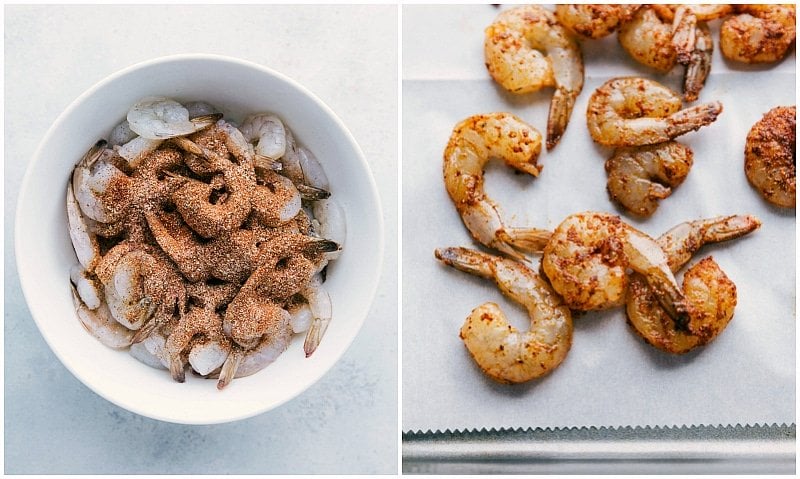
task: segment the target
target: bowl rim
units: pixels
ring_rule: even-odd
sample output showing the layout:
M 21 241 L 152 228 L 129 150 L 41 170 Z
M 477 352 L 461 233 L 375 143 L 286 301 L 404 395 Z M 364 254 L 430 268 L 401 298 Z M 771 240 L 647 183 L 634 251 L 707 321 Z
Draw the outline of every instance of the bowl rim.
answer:
M 315 384 L 339 362 L 360 332 L 366 319 L 374 305 L 378 288 L 384 272 L 385 234 L 382 205 L 375 178 L 363 152 L 350 131 L 334 111 L 309 89 L 281 72 L 249 60 L 219 54 L 199 53 L 184 53 L 161 56 L 134 63 L 113 72 L 95 83 L 70 102 L 49 127 L 38 144 L 27 167 L 20 186 L 14 218 L 14 251 L 18 277 L 25 302 L 40 334 L 50 349 L 66 369 L 84 385 L 96 394 L 115 405 L 139 415 L 161 421 L 179 424 L 201 425 L 220 424 L 243 420 L 268 412 L 294 399 Z M 376 280 L 369 287 L 368 293 L 364 296 L 367 307 L 366 313 L 360 316 L 353 335 L 346 339 L 342 348 L 325 367 L 319 368 L 307 384 L 281 399 L 259 408 L 251 408 L 238 414 L 218 415 L 212 420 L 193 420 L 183 417 L 172 417 L 147 410 L 134 401 L 125 401 L 106 393 L 97 385 L 88 380 L 52 343 L 37 313 L 37 302 L 31 301 L 32 278 L 25 275 L 25 261 L 18 246 L 23 240 L 19 226 L 23 210 L 22 199 L 28 195 L 34 168 L 40 161 L 44 148 L 62 125 L 64 119 L 101 88 L 135 71 L 163 64 L 183 61 L 210 61 L 234 64 L 266 73 L 288 84 L 313 101 L 338 127 L 356 154 L 357 160 L 366 172 L 366 179 L 377 216 L 377 236 L 374 240 L 377 259 L 374 269 Z

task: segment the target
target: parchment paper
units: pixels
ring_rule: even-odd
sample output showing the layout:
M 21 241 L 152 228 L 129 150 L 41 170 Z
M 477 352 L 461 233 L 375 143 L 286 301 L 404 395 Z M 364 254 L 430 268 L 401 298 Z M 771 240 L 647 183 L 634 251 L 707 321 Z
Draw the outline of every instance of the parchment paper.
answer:
M 433 255 L 434 248 L 458 245 L 476 247 L 447 195 L 442 178 L 442 153 L 455 123 L 473 114 L 510 110 L 545 133 L 551 89 L 525 96 L 510 96 L 492 82 L 483 64 L 483 31 L 500 10 L 489 5 L 451 6 L 404 6 L 403 14 L 402 297 L 403 431 L 515 427 L 541 427 L 793 423 L 795 419 L 795 210 L 770 207 L 747 182 L 743 170 L 744 140 L 751 126 L 773 106 L 795 104 L 795 49 L 778 65 L 751 67 L 725 62 L 716 44 L 711 73 L 698 102 L 721 100 L 725 109 L 715 123 L 678 139 L 694 150 L 694 165 L 686 181 L 647 220 L 638 220 L 620 210 L 608 198 L 603 164 L 612 152 L 593 143 L 586 128 L 585 111 L 590 93 L 612 76 L 641 75 L 681 91 L 682 67 L 665 76 L 632 62 L 614 37 L 582 42 L 586 80 L 563 139 L 553 151 L 543 151 L 539 162 L 545 167 L 539 178 L 517 175 L 495 161 L 487 167 L 486 192 L 500 204 L 507 224 L 553 228 L 567 215 L 586 210 L 613 212 L 655 237 L 682 221 L 728 214 L 755 214 L 764 225 L 746 238 L 701 249 L 693 261 L 712 255 L 737 286 L 738 302 L 734 318 L 724 332 L 711 344 L 681 356 L 668 355 L 644 343 L 626 323 L 623 309 L 574 316 L 575 331 L 571 351 L 561 366 L 548 376 L 522 385 L 504 386 L 491 381 L 478 370 L 458 336 L 459 327 L 473 308 L 486 301 L 498 302 L 518 328 L 529 323 L 523 310 L 504 298 L 492 283 L 438 264 Z M 717 43 L 719 21 L 710 24 Z

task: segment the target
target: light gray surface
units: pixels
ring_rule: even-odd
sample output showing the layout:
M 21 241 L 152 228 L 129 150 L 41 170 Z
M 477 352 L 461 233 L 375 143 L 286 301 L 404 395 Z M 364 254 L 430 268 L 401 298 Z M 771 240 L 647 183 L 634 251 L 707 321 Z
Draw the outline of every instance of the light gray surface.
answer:
M 89 6 L 5 6 L 5 299 L 5 472 L 11 474 L 42 473 L 79 474 L 152 473 L 397 473 L 397 446 L 397 220 L 397 6 L 121 6 L 93 5 Z M 20 289 L 14 256 L 14 215 L 19 187 L 28 161 L 52 122 L 71 101 L 102 78 L 133 63 L 176 53 L 212 53 L 238 57 L 276 69 L 303 84 L 330 106 L 348 127 L 366 155 L 380 192 L 384 216 L 386 244 L 383 273 L 375 301 L 363 328 L 341 361 L 319 382 L 291 402 L 260 416 L 226 425 L 187 426 L 164 423 L 132 414 L 102 399 L 73 377 L 49 350 L 31 318 Z

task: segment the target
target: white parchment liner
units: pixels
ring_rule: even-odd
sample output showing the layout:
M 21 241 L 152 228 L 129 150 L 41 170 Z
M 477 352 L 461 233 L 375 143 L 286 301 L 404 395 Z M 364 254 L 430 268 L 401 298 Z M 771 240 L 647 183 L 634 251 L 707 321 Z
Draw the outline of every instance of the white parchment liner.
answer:
M 754 214 L 764 222 L 762 228 L 745 238 L 702 249 L 693 261 L 712 255 L 738 287 L 738 305 L 730 326 L 711 344 L 682 356 L 667 355 L 645 344 L 626 323 L 623 309 L 575 316 L 573 347 L 563 364 L 550 375 L 523 385 L 508 386 L 495 383 L 479 372 L 458 336 L 459 327 L 472 309 L 485 301 L 497 301 L 519 328 L 528 324 L 523 310 L 506 300 L 492 283 L 443 266 L 432 256 L 435 247 L 475 246 L 446 193 L 442 178 L 442 153 L 454 124 L 470 115 L 498 111 L 514 112 L 544 133 L 552 89 L 521 97 L 506 94 L 490 80 L 483 64 L 483 30 L 499 11 L 490 5 L 403 6 L 403 142 L 402 169 L 403 431 L 477 428 L 791 423 L 795 422 L 795 211 L 769 207 L 748 184 L 743 172 L 743 148 L 748 129 L 772 106 L 795 104 L 795 54 L 771 67 L 749 67 L 726 62 L 716 46 L 711 74 L 698 102 L 720 100 L 725 108 L 716 123 L 678 139 L 693 149 L 696 162 L 687 179 L 649 220 L 637 220 L 618 209 L 608 198 L 603 164 L 612 151 L 592 143 L 586 127 L 585 112 L 589 96 L 600 84 L 615 76 L 636 75 L 654 79 L 680 92 L 682 68 L 663 76 L 633 62 L 619 46 L 615 37 L 582 42 L 587 80 L 559 146 L 539 157 L 544 169 L 539 178 L 515 174 L 501 164 L 488 165 L 486 190 L 501 206 L 508 224 L 554 228 L 566 215 L 588 209 L 616 213 L 653 237 L 686 220 L 730 214 Z M 716 43 L 720 22 L 710 24 Z

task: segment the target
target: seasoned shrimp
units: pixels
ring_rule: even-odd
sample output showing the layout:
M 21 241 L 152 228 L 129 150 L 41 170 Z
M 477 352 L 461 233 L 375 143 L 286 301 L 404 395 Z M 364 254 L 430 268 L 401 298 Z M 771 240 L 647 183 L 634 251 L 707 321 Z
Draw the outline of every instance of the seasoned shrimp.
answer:
M 188 110 L 178 102 L 167 98 L 154 96 L 142 98 L 130 108 L 127 114 L 127 119 L 130 129 L 144 139 L 159 140 L 190 134 L 214 124 L 223 115 L 219 114 L 204 115 L 190 119 Z
M 672 42 L 673 35 L 672 20 L 665 20 L 650 6 L 646 6 L 637 10 L 633 18 L 621 25 L 618 34 L 618 41 L 625 51 L 636 61 L 664 73 L 668 72 L 673 69 L 677 62 L 677 54 Z
M 605 146 L 639 146 L 664 142 L 714 122 L 722 110 L 722 104 L 718 102 L 705 103 L 681 110 L 682 103 L 680 96 L 668 88 L 652 80 L 634 77 L 622 77 L 609 80 L 595 91 L 590 98 L 587 110 L 587 123 L 592 139 Z
M 751 129 L 748 134 L 745 147 L 745 173 L 752 186 L 769 202 L 780 207 L 794 208 L 796 204 L 796 106 L 789 107 L 775 107 L 765 114 Z
M 301 195 L 291 180 L 271 170 L 265 170 L 257 172 L 257 184 L 253 190 L 251 200 L 253 213 L 262 224 L 272 227 L 285 223 L 293 219 L 299 212 L 302 206 Z
M 641 5 L 633 4 L 557 4 L 555 10 L 555 15 L 559 22 L 572 32 L 584 38 L 598 39 L 609 35 L 616 31 L 621 25 L 631 19 Z
M 190 307 L 180 320 L 174 330 L 166 340 L 165 349 L 169 355 L 170 372 L 174 380 L 178 382 L 184 382 L 185 378 L 184 370 L 186 362 L 190 363 L 193 369 L 203 376 L 222 366 L 227 358 L 231 348 L 230 342 L 222 330 L 222 317 L 214 311 L 214 307 Z
M 444 180 L 446 188 L 465 225 L 474 238 L 483 245 L 496 249 L 516 259 L 525 259 L 521 252 L 540 251 L 549 234 L 539 229 L 507 228 L 501 219 L 497 204 L 483 192 L 483 167 L 490 158 L 502 158 L 510 167 L 537 177 L 540 170 L 537 160 L 541 149 L 541 136 L 538 131 L 514 115 L 507 113 L 494 113 L 469 117 L 455 126 L 444 153 Z
M 461 327 L 460 336 L 475 361 L 487 376 L 501 383 L 521 383 L 547 374 L 561 364 L 571 347 L 573 329 L 570 311 L 546 281 L 529 268 L 514 260 L 490 255 L 464 248 L 436 249 L 435 256 L 443 263 L 465 272 L 488 279 L 494 280 L 501 292 L 527 309 L 530 319 L 530 330 L 522 332 L 511 326 L 497 304 L 489 302 L 475 308 Z
M 552 149 L 558 143 L 566 128 L 576 99 L 582 90 L 584 77 L 582 55 L 578 44 L 568 31 L 557 20 L 553 13 L 539 6 L 527 5 L 504 10 L 485 31 L 484 49 L 487 69 L 494 80 L 510 92 L 519 94 L 528 93 L 552 86 L 555 90 L 550 106 L 547 129 L 547 150 Z
M 571 214 L 555 229 L 542 257 L 542 269 L 551 282 L 553 289 L 563 297 L 566 304 L 572 309 L 584 311 L 611 308 L 623 304 L 628 283 L 628 269 L 642 273 L 650 284 L 659 294 L 659 299 L 672 317 L 681 319 L 685 312 L 683 295 L 667 263 L 667 258 L 653 239 L 612 215 L 593 212 Z
M 613 156 L 606 161 L 605 168 L 608 175 L 607 188 L 612 199 L 618 202 L 632 213 L 643 216 L 651 216 L 657 208 L 660 200 L 668 197 L 676 187 L 682 183 L 688 174 L 693 163 L 693 152 L 687 147 L 674 141 L 654 145 L 616 149 Z
M 116 222 L 125 212 L 124 204 L 114 200 L 128 197 L 130 189 L 130 178 L 113 164 L 114 150 L 108 149 L 106 140 L 98 140 L 75 166 L 72 175 L 72 186 L 74 195 L 80 206 L 81 211 L 92 220 L 104 223 Z
M 685 353 L 698 346 L 706 344 L 716 337 L 726 326 L 732 317 L 736 303 L 736 287 L 712 258 L 708 257 L 691 267 L 684 275 L 682 289 L 687 301 L 688 323 L 678 323 L 665 313 L 652 290 L 641 275 L 634 273 L 631 277 L 626 309 L 629 325 L 650 344 L 659 349 L 676 354 Z M 747 234 L 760 227 L 760 223 L 755 217 L 742 215 L 707 219 L 682 223 L 658 238 L 657 242 L 667 256 L 671 270 L 676 273 L 689 261 L 693 253 L 705 244 L 730 240 Z
M 188 139 L 182 138 L 176 144 L 192 153 L 200 152 L 215 172 L 220 172 L 221 176 L 209 183 L 176 175 L 171 175 L 174 181 L 182 184 L 172 195 L 176 208 L 192 230 L 205 238 L 214 238 L 228 234 L 243 223 L 252 209 L 252 192 L 256 185 L 255 176 L 253 172 L 204 147 L 200 146 Z M 215 192 L 225 189 L 225 194 L 214 199 Z
M 727 18 L 720 27 L 720 46 L 723 54 L 727 59 L 748 63 L 769 63 L 776 62 L 784 58 L 789 48 L 795 40 L 796 32 L 796 5 L 792 4 L 782 5 L 735 5 L 737 15 Z
M 127 242 L 116 244 L 102 259 L 95 270 L 97 277 L 104 286 L 106 302 L 113 316 L 119 323 L 132 330 L 138 330 L 133 342 L 139 342 L 152 332 L 154 328 L 169 320 L 176 311 L 182 311 L 185 300 L 185 290 L 182 280 L 168 260 L 157 254 L 155 250 L 144 245 Z

